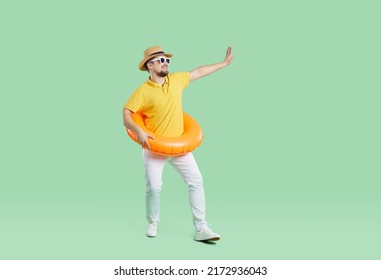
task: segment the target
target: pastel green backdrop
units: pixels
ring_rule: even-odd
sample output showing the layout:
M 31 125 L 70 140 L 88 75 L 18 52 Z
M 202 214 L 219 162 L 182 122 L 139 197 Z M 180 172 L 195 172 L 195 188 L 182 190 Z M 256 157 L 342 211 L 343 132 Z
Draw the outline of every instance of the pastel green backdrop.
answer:
M 378 1 L 161 1 L 42 1 L 0 2 L 1 53 L 1 100 L 0 259 L 381 259 L 380 191 L 380 100 L 380 5 Z M 157 239 L 145 238 L 144 178 L 139 147 L 127 137 L 122 121 L 122 107 L 134 89 L 147 79 L 147 74 L 136 69 L 145 48 L 158 44 L 174 55 L 170 71 L 185 71 L 222 60 L 228 46 L 232 45 L 235 59 L 231 66 L 192 84 L 184 93 L 184 110 L 194 116 L 203 127 L 205 138 L 201 147 L 194 153 L 204 177 L 207 200 L 207 217 L 212 228 L 224 237 L 215 246 L 194 242 L 186 185 L 169 165 L 165 170 L 162 198 L 162 220 Z

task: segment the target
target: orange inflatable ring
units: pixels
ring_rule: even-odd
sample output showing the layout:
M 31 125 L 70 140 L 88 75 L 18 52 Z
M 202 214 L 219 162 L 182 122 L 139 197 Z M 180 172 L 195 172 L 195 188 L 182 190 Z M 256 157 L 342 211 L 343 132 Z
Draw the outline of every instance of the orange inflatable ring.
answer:
M 185 154 L 194 150 L 201 145 L 203 138 L 203 134 L 200 125 L 189 115 L 183 112 L 184 126 L 184 131 L 182 135 L 178 137 L 169 137 L 157 136 L 146 128 L 144 121 L 144 116 L 138 112 L 136 113 L 131 113 L 131 117 L 136 124 L 146 132 L 154 136 L 155 139 L 148 139 L 149 144 L 152 152 L 169 156 L 177 156 Z M 137 140 L 136 133 L 126 128 L 128 134 L 136 143 L 140 144 Z M 147 149 L 146 144 L 143 148 Z

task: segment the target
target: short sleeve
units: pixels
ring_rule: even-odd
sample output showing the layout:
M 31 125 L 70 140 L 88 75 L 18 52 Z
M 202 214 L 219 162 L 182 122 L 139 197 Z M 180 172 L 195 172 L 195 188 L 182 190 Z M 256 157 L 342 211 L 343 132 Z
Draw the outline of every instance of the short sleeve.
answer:
M 141 109 L 144 104 L 144 96 L 142 92 L 138 90 L 136 90 L 131 96 L 125 104 L 124 108 L 126 108 L 135 113 Z
M 184 82 L 184 88 L 188 87 L 189 86 L 190 78 L 190 73 L 188 72 L 183 72 L 184 78 L 183 76 Z
M 187 88 L 189 86 L 190 78 L 190 73 L 188 72 L 178 72 L 173 74 L 178 84 L 179 83 L 183 88 Z

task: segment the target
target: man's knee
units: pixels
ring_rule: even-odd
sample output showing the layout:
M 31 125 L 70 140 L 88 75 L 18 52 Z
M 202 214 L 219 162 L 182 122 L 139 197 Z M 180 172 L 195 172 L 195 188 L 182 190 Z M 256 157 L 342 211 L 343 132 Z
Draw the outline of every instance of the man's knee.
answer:
M 201 174 L 196 174 L 198 175 L 195 175 L 186 179 L 185 181 L 188 186 L 193 189 L 202 189 L 203 187 L 203 178 Z
M 147 194 L 150 193 L 160 193 L 160 192 L 162 188 L 162 184 L 160 181 L 159 183 L 147 182 L 146 188 L 145 190 Z

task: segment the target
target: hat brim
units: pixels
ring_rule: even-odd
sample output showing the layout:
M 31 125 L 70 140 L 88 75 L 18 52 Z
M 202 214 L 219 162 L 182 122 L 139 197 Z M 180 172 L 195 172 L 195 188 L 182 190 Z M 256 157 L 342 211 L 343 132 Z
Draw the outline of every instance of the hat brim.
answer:
M 143 59 L 139 64 L 139 69 L 142 71 L 146 71 L 146 69 L 145 64 L 150 60 L 156 57 L 161 56 L 172 57 L 173 55 L 169 53 L 159 53 L 161 54 L 156 54 Z

